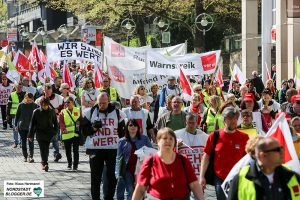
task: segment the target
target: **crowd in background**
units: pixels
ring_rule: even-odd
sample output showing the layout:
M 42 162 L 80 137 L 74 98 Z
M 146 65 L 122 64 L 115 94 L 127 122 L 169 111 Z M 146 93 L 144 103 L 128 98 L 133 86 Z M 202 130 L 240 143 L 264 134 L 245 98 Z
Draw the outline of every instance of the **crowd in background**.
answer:
M 21 146 L 25 162 L 33 163 L 35 139 L 40 149 L 42 169 L 47 172 L 49 168 L 49 150 L 51 142 L 53 147 L 53 161 L 58 162 L 63 156 L 61 151 L 64 147 L 67 163 L 66 170 L 76 171 L 80 169 L 79 146 L 84 145 L 89 158 L 91 173 L 91 189 L 92 199 L 100 199 L 100 185 L 103 177 L 104 186 L 103 191 L 104 199 L 112 199 L 116 195 L 117 199 L 141 199 L 147 192 L 147 199 L 203 199 L 203 190 L 208 182 L 206 174 L 211 163 L 215 175 L 213 181 L 218 199 L 227 199 L 221 185 L 234 165 L 248 153 L 252 153 L 253 161 L 249 171 L 255 171 L 257 176 L 265 176 L 262 182 L 263 188 L 271 187 L 273 193 L 255 192 L 270 199 L 288 199 L 292 196 L 287 189 L 275 190 L 287 183 L 280 179 L 274 178 L 274 170 L 281 166 L 280 158 L 268 154 L 273 153 L 283 154 L 277 140 L 262 139 L 282 111 L 289 122 L 293 140 L 298 157 L 300 159 L 300 98 L 293 79 L 286 80 L 281 83 L 280 90 L 276 88 L 272 79 L 264 83 L 255 71 L 243 86 L 237 81 L 232 81 L 230 90 L 224 92 L 213 76 L 201 78 L 190 77 L 193 93 L 190 98 L 185 98 L 176 77 L 170 75 L 165 87 L 161 88 L 155 82 L 147 93 L 145 85 L 138 85 L 130 99 L 120 97 L 117 90 L 111 86 L 109 75 L 104 76 L 101 88 L 95 87 L 92 67 L 83 70 L 76 66 L 69 66 L 75 78 L 76 87 L 72 90 L 59 76 L 52 80 L 46 78 L 45 83 L 35 82 L 23 76 L 19 82 L 10 82 L 6 77 L 7 67 L 1 68 L 0 104 L 4 131 L 10 127 L 13 131 L 12 142 L 14 148 Z M 139 161 L 135 152 L 145 146 L 157 149 L 157 153 L 147 157 L 137 171 L 136 166 Z M 232 188 L 229 193 L 229 199 L 243 199 L 247 194 L 240 194 L 241 186 L 236 177 L 232 183 Z M 283 174 L 299 183 L 299 176 L 280 167 Z M 246 151 L 247 145 L 254 138 L 256 139 L 251 151 Z M 243 176 L 246 188 L 248 181 Z M 244 176 L 249 172 L 243 169 Z

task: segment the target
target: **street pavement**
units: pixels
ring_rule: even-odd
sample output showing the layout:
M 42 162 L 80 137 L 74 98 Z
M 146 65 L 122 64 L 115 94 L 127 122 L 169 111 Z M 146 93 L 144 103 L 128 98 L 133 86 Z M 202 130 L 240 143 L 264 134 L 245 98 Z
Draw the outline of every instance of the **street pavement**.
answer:
M 34 157 L 35 163 L 23 162 L 22 150 L 19 146 L 16 148 L 12 148 L 13 143 L 12 134 L 12 129 L 8 130 L 0 130 L 0 200 L 4 198 L 3 190 L 4 180 L 43 180 L 44 182 L 45 197 L 42 199 L 53 200 L 65 200 L 69 199 L 80 200 L 86 200 L 91 199 L 90 190 L 90 172 L 88 158 L 83 147 L 80 147 L 80 163 L 77 172 L 67 170 L 67 161 L 65 156 L 65 152 L 60 145 L 60 150 L 63 157 L 57 164 L 53 160 L 53 151 L 50 144 L 49 161 L 49 172 L 42 171 L 40 161 L 40 156 L 37 142 L 35 140 Z M 216 199 L 213 187 L 208 187 L 205 193 L 205 199 L 210 200 Z M 6 198 L 10 200 L 17 198 Z M 102 188 L 101 193 L 102 195 Z

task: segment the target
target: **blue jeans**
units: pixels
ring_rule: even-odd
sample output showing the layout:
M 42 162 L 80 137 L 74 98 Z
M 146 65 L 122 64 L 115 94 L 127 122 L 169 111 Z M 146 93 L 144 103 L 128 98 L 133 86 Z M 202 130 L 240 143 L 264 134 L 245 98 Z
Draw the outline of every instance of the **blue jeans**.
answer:
M 126 188 L 126 198 L 127 200 L 131 200 L 134 189 L 134 174 L 130 172 L 126 171 L 126 173 L 125 177 L 119 177 L 117 184 L 116 192 L 117 200 L 123 200 L 124 198 L 124 194 Z
M 53 153 L 55 157 L 59 152 L 59 149 L 58 136 L 57 135 L 53 137 L 51 141 L 54 149 L 54 152 Z
M 227 199 L 221 186 L 223 182 L 223 180 L 222 180 L 216 176 L 215 177 L 215 181 L 214 179 L 216 193 L 217 199 L 218 200 L 225 200 Z
M 17 130 L 16 132 L 15 121 L 15 116 L 12 120 L 13 126 L 13 136 L 14 144 L 18 145 L 19 143 L 19 134 Z

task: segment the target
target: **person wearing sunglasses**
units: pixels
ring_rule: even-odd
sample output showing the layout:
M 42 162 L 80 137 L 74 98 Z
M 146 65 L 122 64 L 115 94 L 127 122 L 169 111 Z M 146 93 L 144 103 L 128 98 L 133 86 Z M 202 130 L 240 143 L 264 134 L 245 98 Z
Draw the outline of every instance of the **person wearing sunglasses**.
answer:
M 76 101 L 76 96 L 70 92 L 70 88 L 68 84 L 69 83 L 62 83 L 60 87 L 61 96 L 65 99 L 63 100 L 64 102 L 65 103 L 69 96 L 70 97 L 74 100 L 75 103 Z
M 13 90 L 13 86 L 9 83 L 9 81 L 4 73 L 1 74 L 2 84 L 0 86 L 0 104 L 2 117 L 3 123 L 3 130 L 6 130 L 7 128 L 7 121 L 6 116 L 7 118 L 7 114 L 6 110 L 7 110 L 8 99 L 10 95 Z
M 137 155 L 133 153 L 144 146 L 152 148 L 150 141 L 147 136 L 139 134 L 140 128 L 138 122 L 134 119 L 129 119 L 125 127 L 125 137 L 121 138 L 118 142 L 117 154 L 116 161 L 116 168 L 115 173 L 117 180 L 117 185 L 116 192 L 117 200 L 124 200 L 124 194 L 126 188 L 126 199 L 131 200 L 134 189 L 134 178 L 137 161 Z
M 152 103 L 153 99 L 151 96 L 147 95 L 147 93 L 146 89 L 144 85 L 140 85 L 135 89 L 134 94 L 134 95 L 138 95 L 139 97 L 139 99 L 141 107 L 142 107 L 148 110 L 149 112 L 150 110 L 150 104 Z
M 110 80 L 108 76 L 107 75 L 104 79 L 103 77 L 103 86 L 99 88 L 99 91 L 102 92 L 102 91 L 106 92 L 109 96 L 111 101 L 116 101 L 120 102 L 120 99 L 116 89 L 110 85 Z
M 299 199 L 300 177 L 296 172 L 290 170 L 285 166 L 283 166 L 283 154 L 284 156 L 283 148 L 277 139 L 271 137 L 267 137 L 258 141 L 255 148 L 255 155 L 256 161 L 242 168 L 239 173 L 233 179 L 230 186 L 230 192 L 229 190 L 228 200 L 232 200 L 257 199 L 276 199 L 280 200 Z
M 95 105 L 97 97 L 99 94 L 99 92 L 95 87 L 93 80 L 90 78 L 86 78 L 83 84 L 82 89 L 81 100 L 82 112 L 83 116 L 85 116 L 89 109 Z
M 75 102 L 73 98 L 71 97 L 67 97 L 64 103 L 65 107 L 62 111 L 59 116 L 59 122 L 62 135 L 62 140 L 64 143 L 66 155 L 68 163 L 67 169 L 70 170 L 72 169 L 72 163 L 73 165 L 73 170 L 77 172 L 79 161 L 79 146 L 80 142 L 79 137 L 79 128 L 81 116 L 81 112 L 79 107 L 75 107 Z M 72 161 L 72 147 L 73 149 L 73 164 Z

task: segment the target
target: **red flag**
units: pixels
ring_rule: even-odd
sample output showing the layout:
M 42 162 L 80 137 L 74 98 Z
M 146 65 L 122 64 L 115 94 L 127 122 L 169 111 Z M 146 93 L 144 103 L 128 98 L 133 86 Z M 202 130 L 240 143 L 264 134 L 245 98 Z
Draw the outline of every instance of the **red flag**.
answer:
M 219 85 L 219 86 L 223 86 L 223 82 L 222 73 L 220 67 L 219 67 L 217 71 L 217 74 L 216 79 Z
M 94 68 L 94 80 L 95 86 L 96 88 L 100 88 L 102 85 L 104 76 L 101 69 L 100 70 L 100 66 L 96 65 Z
M 47 60 L 47 58 L 41 49 L 40 51 L 41 61 L 45 64 Z
M 29 61 L 24 54 L 20 51 L 18 51 L 15 56 L 13 62 L 14 66 L 15 66 L 17 71 L 24 76 L 29 78 L 31 79 L 33 72 L 34 74 L 34 69 L 29 63 Z
M 192 95 L 192 90 L 189 82 L 184 73 L 182 69 L 180 67 L 180 83 L 182 88 L 183 94 L 188 98 L 186 99 L 190 99 Z
M 69 67 L 67 62 L 66 62 L 63 67 L 63 81 L 64 83 L 68 83 L 69 87 L 73 89 L 75 88 L 75 84 L 73 76 L 70 72 Z
M 32 45 L 32 49 L 31 54 L 32 54 L 30 58 L 31 58 L 31 63 L 37 71 L 39 80 L 42 80 L 40 81 L 44 82 L 44 76 L 45 78 L 44 72 L 45 74 L 45 69 L 43 64 L 40 58 L 39 51 L 37 46 L 35 42 Z
M 271 78 L 270 73 L 266 62 L 265 66 L 266 70 L 266 80 L 271 80 Z
M 297 156 L 293 142 L 291 135 L 290 129 L 284 114 L 282 112 L 280 115 L 269 130 L 267 134 L 267 136 L 276 138 L 281 145 L 283 146 L 284 154 L 283 158 L 283 162 L 291 167 L 292 170 L 298 173 L 300 173 L 300 163 Z

